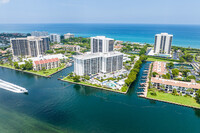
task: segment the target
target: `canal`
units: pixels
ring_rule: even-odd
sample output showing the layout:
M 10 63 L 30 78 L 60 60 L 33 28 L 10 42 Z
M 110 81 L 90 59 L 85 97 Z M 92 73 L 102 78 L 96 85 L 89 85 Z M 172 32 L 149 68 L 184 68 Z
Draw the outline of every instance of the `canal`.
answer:
M 0 68 L 0 79 L 10 82 L 23 87 L 29 91 L 28 95 L 15 93 L 1 89 L 0 90 L 0 132 L 5 133 L 14 133 L 18 132 L 27 133 L 38 132 L 42 133 L 73 132 L 77 133 L 81 132 L 86 133 L 92 132 L 99 133 L 126 133 L 130 132 L 139 133 L 146 133 L 150 132 L 157 133 L 175 133 L 184 132 L 199 133 L 200 117 L 200 111 L 189 108 L 179 106 L 140 98 L 137 95 L 138 89 L 145 66 L 151 62 L 147 62 L 143 64 L 136 82 L 132 85 L 127 95 L 106 91 L 84 86 L 71 84 L 57 80 L 59 78 L 73 71 L 73 66 L 65 69 L 49 78 L 45 78 L 8 69 L 4 68 Z

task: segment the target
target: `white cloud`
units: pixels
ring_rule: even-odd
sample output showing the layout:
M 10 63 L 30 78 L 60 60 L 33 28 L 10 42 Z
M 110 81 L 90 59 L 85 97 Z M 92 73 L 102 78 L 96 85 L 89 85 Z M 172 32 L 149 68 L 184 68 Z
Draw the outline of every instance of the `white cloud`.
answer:
M 9 0 L 0 0 L 0 3 L 5 4 L 5 3 L 9 3 L 11 1 Z

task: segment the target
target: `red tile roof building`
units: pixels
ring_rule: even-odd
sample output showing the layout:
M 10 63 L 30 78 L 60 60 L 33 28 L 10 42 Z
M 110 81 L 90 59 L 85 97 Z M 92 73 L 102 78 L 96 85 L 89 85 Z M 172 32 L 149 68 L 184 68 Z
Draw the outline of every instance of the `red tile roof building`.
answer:
M 200 89 L 200 84 L 196 83 L 195 80 L 191 80 L 191 82 L 179 81 L 171 79 L 167 79 L 159 78 L 159 76 L 155 76 L 157 77 L 151 77 L 152 88 L 153 87 L 154 87 L 158 89 L 161 89 L 167 92 L 172 92 L 174 88 L 175 89 L 176 89 L 178 93 L 182 93 L 182 95 L 188 94 L 194 97 L 197 90 Z M 152 71 L 155 72 L 156 72 L 160 75 L 165 74 L 167 73 L 166 64 L 165 62 L 155 62 L 153 63 L 153 67 Z
M 152 71 L 155 72 L 156 72 L 160 75 L 166 74 L 167 72 L 166 66 L 166 62 L 162 62 L 156 61 L 153 63 L 153 67 Z
M 43 66 L 45 69 L 50 69 L 59 67 L 60 65 L 60 60 L 57 58 L 53 58 L 51 59 L 46 59 L 35 61 L 33 63 L 33 69 L 37 71 L 40 70 L 42 70 Z

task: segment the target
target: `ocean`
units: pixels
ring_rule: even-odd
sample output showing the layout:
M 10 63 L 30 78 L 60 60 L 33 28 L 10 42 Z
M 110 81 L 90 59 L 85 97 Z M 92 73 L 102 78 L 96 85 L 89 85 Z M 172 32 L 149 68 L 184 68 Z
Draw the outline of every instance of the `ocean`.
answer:
M 164 32 L 174 35 L 172 45 L 175 46 L 189 47 L 196 48 L 200 48 L 200 25 L 181 25 L 147 24 L 0 24 L 0 32 L 14 32 L 29 33 L 33 31 L 48 31 L 49 33 L 53 33 L 64 34 L 69 32 L 75 34 L 75 36 L 80 37 L 78 36 L 84 37 L 99 36 L 103 35 L 108 37 L 113 38 L 116 40 L 135 42 L 144 43 L 148 43 L 153 44 L 154 42 L 154 38 L 155 34 L 161 33 Z

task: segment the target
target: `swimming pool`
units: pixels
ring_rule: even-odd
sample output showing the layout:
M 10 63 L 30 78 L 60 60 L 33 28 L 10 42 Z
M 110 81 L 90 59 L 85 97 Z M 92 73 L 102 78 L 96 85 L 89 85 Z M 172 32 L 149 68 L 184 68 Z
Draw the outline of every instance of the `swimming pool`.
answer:
M 174 64 L 174 68 L 178 68 L 179 69 L 182 65 L 184 69 L 192 69 L 194 68 L 190 65 L 188 64 Z

